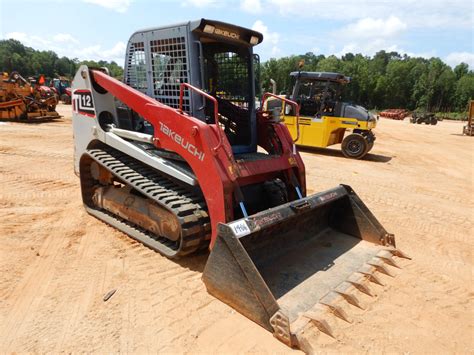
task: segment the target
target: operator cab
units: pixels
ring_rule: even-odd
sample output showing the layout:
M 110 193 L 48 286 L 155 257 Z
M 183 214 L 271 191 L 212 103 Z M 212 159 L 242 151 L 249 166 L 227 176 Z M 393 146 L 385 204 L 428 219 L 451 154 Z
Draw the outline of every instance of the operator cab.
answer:
M 148 29 L 134 33 L 128 42 L 124 78 L 125 83 L 170 107 L 179 108 L 180 84 L 188 83 L 203 90 L 217 99 L 218 105 L 219 123 L 224 130 L 235 154 L 257 152 L 255 94 L 255 72 L 258 67 L 258 56 L 253 54 L 253 46 L 264 40 L 262 34 L 252 30 L 221 22 L 202 19 L 195 21 L 159 28 Z M 213 103 L 193 91 L 185 90 L 183 101 L 183 110 L 193 116 L 210 124 L 214 124 Z M 150 133 L 152 126 L 139 117 L 135 117 L 135 130 Z M 121 123 L 125 124 L 130 119 L 124 119 Z
M 293 72 L 289 75 L 295 79 L 295 83 L 292 94 L 292 99 L 301 105 L 300 114 L 306 116 L 337 116 L 336 111 L 341 109 L 336 105 L 341 101 L 341 97 L 343 86 L 350 82 L 350 78 L 338 73 L 326 72 Z
M 326 116 L 338 116 L 341 106 L 342 96 L 342 90 L 345 85 L 350 82 L 350 78 L 341 74 L 328 72 L 305 72 L 300 71 L 289 73 L 294 82 L 293 90 L 291 98 L 300 105 L 300 114 L 303 116 L 317 117 Z
M 368 121 L 373 119 L 372 115 L 364 107 L 341 101 L 344 87 L 351 81 L 351 78 L 339 73 L 329 72 L 309 72 L 299 71 L 297 72 L 291 72 L 290 75 L 294 80 L 294 84 L 291 99 L 300 104 L 300 112 L 301 116 L 312 117 L 318 119 L 324 116 L 355 118 L 361 121 Z M 287 107 L 286 115 L 291 113 L 291 108 Z

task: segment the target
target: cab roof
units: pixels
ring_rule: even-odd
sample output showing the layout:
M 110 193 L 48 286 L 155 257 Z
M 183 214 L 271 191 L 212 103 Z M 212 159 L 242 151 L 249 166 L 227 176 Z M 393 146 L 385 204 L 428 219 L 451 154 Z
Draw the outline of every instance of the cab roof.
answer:
M 251 46 L 261 43 L 263 40 L 263 35 L 259 32 L 232 24 L 209 19 L 202 18 L 197 20 L 178 23 L 157 27 L 146 28 L 136 31 L 132 34 L 132 38 L 136 34 L 165 29 L 169 29 L 184 26 L 189 26 L 189 31 L 197 33 L 201 36 L 204 36 L 212 38 L 222 38 L 224 36 L 230 39 L 228 34 L 239 33 L 239 39 L 232 39 L 237 42 L 241 42 Z M 214 29 L 212 33 L 205 31 L 206 25 L 207 25 Z M 258 37 L 258 43 L 250 43 L 252 37 Z M 220 30 L 219 32 L 215 31 L 216 29 Z
M 294 77 L 308 80 L 321 81 L 330 81 L 337 82 L 342 84 L 346 84 L 350 82 L 351 78 L 339 73 L 331 72 L 314 72 L 300 71 L 290 72 L 290 76 Z

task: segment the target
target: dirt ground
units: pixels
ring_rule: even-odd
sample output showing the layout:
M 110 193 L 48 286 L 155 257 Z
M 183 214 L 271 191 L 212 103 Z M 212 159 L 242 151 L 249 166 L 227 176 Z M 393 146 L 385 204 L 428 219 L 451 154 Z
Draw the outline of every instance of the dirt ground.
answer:
M 176 263 L 166 259 L 87 214 L 82 207 L 78 179 L 73 172 L 73 146 L 69 107 L 60 107 L 67 117 L 61 121 L 39 124 L 0 123 L 0 352 L 158 352 L 179 353 L 292 352 L 263 329 L 208 294 L 200 278 L 206 259 L 205 254 Z M 413 125 L 406 122 L 381 119 L 376 131 L 377 139 L 372 153 L 363 161 L 347 160 L 336 149 L 302 153 L 306 165 L 309 191 L 314 193 L 342 183 L 351 185 L 387 229 L 396 235 L 398 247 L 414 259 L 401 261 L 402 267 L 395 278 L 385 277 L 386 285 L 364 311 L 354 310 L 352 324 L 342 324 L 335 339 L 322 334 L 314 339 L 321 352 L 387 353 L 470 353 L 474 352 L 473 329 L 473 231 L 474 215 L 473 158 L 474 138 L 461 136 L 462 124 L 444 121 L 435 126 Z M 102 296 L 114 288 L 117 292 L 105 303 Z

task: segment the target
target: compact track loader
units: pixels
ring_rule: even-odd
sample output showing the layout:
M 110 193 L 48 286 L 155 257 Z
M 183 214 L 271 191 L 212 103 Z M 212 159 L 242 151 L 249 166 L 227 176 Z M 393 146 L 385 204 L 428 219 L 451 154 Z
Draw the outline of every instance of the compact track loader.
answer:
M 330 332 L 323 321 L 318 321 L 316 308 L 324 306 L 323 313 L 344 314 L 335 302 L 342 300 L 348 304 L 357 304 L 357 296 L 350 293 L 356 290 L 370 292 L 365 283 L 378 281 L 377 272 L 388 272 L 387 264 L 396 265 L 393 256 L 404 256 L 395 247 L 395 237 L 386 231 L 351 188 L 343 185 L 306 197 L 305 168 L 287 128 L 271 112 L 255 109 L 255 70 L 259 60 L 252 50 L 264 37 L 258 32 L 221 22 L 202 19 L 177 25 L 140 31 L 133 34 L 128 42 L 123 83 L 112 78 L 103 70 L 81 66 L 74 78 L 72 100 L 75 153 L 75 170 L 80 178 L 83 201 L 87 212 L 169 258 L 181 257 L 208 247 L 210 254 L 202 276 L 208 291 L 269 331 L 286 344 L 308 350 L 305 329 L 315 324 L 323 331 Z M 266 93 L 262 101 L 272 97 L 294 107 L 297 119 L 299 107 L 295 102 Z

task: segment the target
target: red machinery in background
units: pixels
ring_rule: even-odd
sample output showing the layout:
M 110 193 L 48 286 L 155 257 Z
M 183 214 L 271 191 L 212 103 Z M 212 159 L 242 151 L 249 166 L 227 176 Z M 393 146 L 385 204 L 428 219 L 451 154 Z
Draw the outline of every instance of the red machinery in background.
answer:
M 396 120 L 402 120 L 409 115 L 409 111 L 405 109 L 387 109 L 385 110 L 380 112 L 379 115 L 382 117 L 388 118 Z

